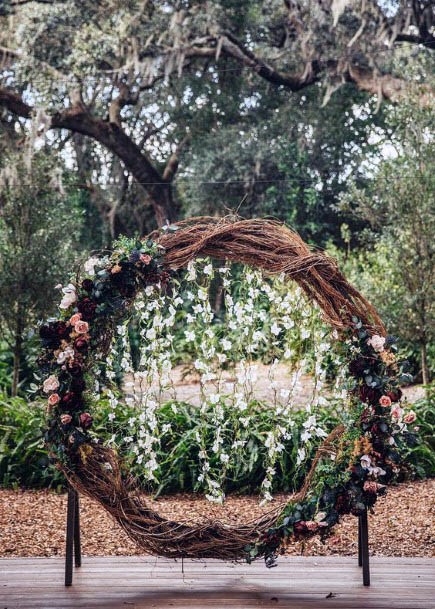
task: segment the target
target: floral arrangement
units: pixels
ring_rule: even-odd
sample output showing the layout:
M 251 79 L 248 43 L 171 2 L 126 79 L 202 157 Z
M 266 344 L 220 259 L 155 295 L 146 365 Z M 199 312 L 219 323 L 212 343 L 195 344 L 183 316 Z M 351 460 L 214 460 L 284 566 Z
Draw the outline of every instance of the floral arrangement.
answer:
M 398 473 L 403 445 L 414 441 L 412 432 L 407 427 L 415 421 L 415 413 L 405 410 L 399 385 L 410 380 L 403 365 L 397 361 L 395 339 L 375 333 L 355 316 L 337 341 L 348 364 L 348 406 L 343 412 L 343 425 L 324 440 L 310 468 L 303 488 L 265 529 L 208 527 L 208 536 L 198 536 L 195 528 L 168 521 L 144 508 L 143 533 L 138 533 L 138 503 L 133 499 L 130 508 L 125 494 L 120 497 L 119 517 L 127 531 L 129 508 L 133 514 L 134 525 L 130 532 L 133 537 L 168 556 L 191 556 L 244 557 L 249 561 L 264 555 L 267 565 L 272 567 L 276 556 L 291 538 L 327 533 L 343 513 L 356 514 L 372 507 Z M 140 294 L 150 295 L 169 282 L 164 249 L 155 241 L 120 239 L 111 254 L 92 256 L 84 265 L 84 271 L 62 289 L 59 319 L 51 320 L 39 328 L 44 350 L 39 362 L 45 378 L 42 385 L 49 415 L 46 438 L 55 459 L 69 474 L 77 472 L 74 482 L 104 503 L 111 478 L 119 470 L 114 455 L 109 449 L 98 450 L 98 439 L 92 433 L 92 399 L 100 393 L 96 363 L 106 359 L 106 374 L 110 377 L 111 344 L 115 332 L 120 335 L 123 346 L 127 349 L 125 320 Z M 196 367 L 206 377 L 213 374 L 206 361 L 216 354 L 209 352 L 211 346 L 205 343 Z M 157 362 L 147 361 L 152 373 L 164 371 L 168 344 L 163 341 Z M 154 546 L 154 536 L 146 537 L 146 529 L 154 522 L 165 529 L 167 536 L 161 536 L 163 545 Z M 156 328 L 163 323 L 159 311 L 153 310 L 153 325 L 145 330 L 144 337 L 151 341 L 157 340 Z M 144 416 L 150 429 L 155 428 L 155 403 L 147 402 Z M 205 323 L 210 323 L 207 295 L 203 294 L 197 305 L 206 316 Z M 311 413 L 307 420 L 306 434 L 317 433 L 315 418 Z M 252 312 L 236 310 L 237 305 L 229 299 L 226 305 L 238 315 L 252 316 Z M 152 456 L 153 436 L 144 428 L 142 434 Z M 224 358 L 231 347 L 222 336 L 219 355 Z M 269 331 L 278 338 L 283 327 L 275 321 Z M 248 371 L 244 369 L 242 383 L 249 387 L 253 380 Z M 277 453 L 278 437 L 269 438 L 272 455 Z M 174 322 L 176 310 L 169 303 L 169 326 Z M 211 499 L 220 499 L 219 493 L 211 482 Z M 251 339 L 260 344 L 263 337 L 253 330 Z M 283 238 L 299 242 L 289 230 Z M 218 398 L 215 402 L 217 415 L 216 426 L 220 424 Z M 128 360 L 124 357 L 123 372 L 130 372 Z M 292 326 L 284 313 L 281 324 Z M 99 472 L 88 478 L 87 467 Z M 192 340 L 191 330 L 186 328 L 186 341 Z M 266 479 L 263 484 L 267 495 L 270 480 Z M 152 475 L 154 465 L 151 457 L 148 464 Z M 207 266 L 203 271 L 212 275 L 213 269 Z M 175 292 L 167 292 L 174 300 L 178 297 Z M 310 262 L 317 265 L 317 258 L 310 257 Z M 187 271 L 193 276 L 195 268 L 191 267 Z M 199 456 L 207 463 L 207 455 Z M 250 542 L 241 546 L 243 538 Z M 204 394 L 205 401 L 214 401 Z M 250 285 L 251 294 L 257 289 Z
M 272 567 L 277 553 L 282 550 L 293 536 L 299 538 L 317 533 L 324 535 L 338 522 L 340 515 L 350 513 L 357 515 L 374 506 L 378 497 L 385 493 L 387 485 L 396 479 L 402 462 L 401 451 L 405 446 L 415 444 L 415 434 L 407 427 L 415 422 L 417 416 L 402 403 L 401 384 L 410 382 L 413 378 L 406 372 L 407 362 L 398 362 L 396 355 L 396 341 L 395 337 L 372 334 L 354 317 L 352 331 L 344 345 L 348 353 L 349 386 L 350 398 L 348 408 L 349 419 L 336 447 L 331 446 L 322 457 L 322 463 L 316 469 L 308 492 L 302 501 L 291 501 L 279 517 L 275 526 L 271 527 L 256 543 L 247 547 L 248 561 L 262 554 Z
M 88 409 L 95 383 L 91 373 L 95 360 L 102 358 L 113 333 L 116 321 L 124 316 L 138 291 L 154 284 L 161 285 L 166 284 L 170 276 L 162 267 L 163 249 L 151 240 L 141 241 L 122 239 L 116 244 L 111 255 L 93 256 L 84 263 L 84 275 L 73 280 L 66 287 L 58 286 L 62 291 L 62 298 L 59 306 L 60 318 L 41 325 L 39 332 L 45 352 L 39 357 L 39 364 L 45 377 L 41 390 L 47 401 L 49 426 L 46 435 L 46 440 L 57 459 L 70 465 L 74 462 L 73 453 L 81 446 L 93 440 L 90 434 L 93 418 Z

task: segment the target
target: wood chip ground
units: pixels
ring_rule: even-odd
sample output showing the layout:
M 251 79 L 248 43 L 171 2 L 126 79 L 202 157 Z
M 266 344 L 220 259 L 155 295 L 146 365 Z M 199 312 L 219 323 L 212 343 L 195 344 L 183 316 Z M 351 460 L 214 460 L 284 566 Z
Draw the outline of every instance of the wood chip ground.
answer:
M 405 483 L 389 489 L 387 496 L 379 499 L 374 514 L 370 515 L 370 550 L 373 555 L 429 557 L 435 555 L 435 479 Z M 66 506 L 66 495 L 47 491 L 0 490 L 0 557 L 57 556 L 64 554 Z M 168 497 L 163 497 L 152 503 L 152 507 L 167 517 L 180 520 L 191 520 L 209 517 L 228 522 L 251 520 L 267 508 L 260 508 L 257 496 L 230 496 L 222 507 L 211 504 L 201 496 L 182 494 Z M 102 508 L 87 498 L 82 498 L 81 509 L 83 551 L 85 555 L 97 556 L 120 555 L 137 555 L 142 554 L 120 528 Z M 324 544 L 316 537 L 305 544 L 297 543 L 290 546 L 287 553 L 295 555 L 355 555 L 357 551 L 357 519 L 349 515 L 336 527 L 328 540 Z M 284 496 L 277 496 L 275 500 L 282 500 Z

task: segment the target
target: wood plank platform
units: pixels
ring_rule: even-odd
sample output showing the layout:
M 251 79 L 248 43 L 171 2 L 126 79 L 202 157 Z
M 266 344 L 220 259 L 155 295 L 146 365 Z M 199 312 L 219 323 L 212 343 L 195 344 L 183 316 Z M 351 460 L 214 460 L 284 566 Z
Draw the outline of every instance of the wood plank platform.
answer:
M 32 558 L 0 559 L 0 609 L 60 609 L 87 608 L 121 609 L 169 608 L 182 609 L 231 607 L 235 609 L 268 608 L 305 609 L 435 609 L 435 559 L 419 558 L 371 558 L 372 584 L 370 588 L 363 588 L 361 571 L 356 558 L 330 556 L 326 557 L 280 557 L 277 568 L 267 569 L 261 561 L 252 565 L 225 563 L 218 561 L 170 561 L 165 559 L 148 557 L 85 557 L 81 568 L 75 569 L 73 587 L 64 588 L 64 561 L 60 558 Z

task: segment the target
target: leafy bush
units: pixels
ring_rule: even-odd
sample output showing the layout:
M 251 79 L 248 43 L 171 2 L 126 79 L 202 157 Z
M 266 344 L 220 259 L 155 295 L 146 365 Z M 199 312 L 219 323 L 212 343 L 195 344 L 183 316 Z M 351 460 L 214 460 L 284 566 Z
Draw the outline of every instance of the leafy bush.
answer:
M 63 484 L 63 477 L 58 471 L 49 466 L 48 454 L 44 447 L 42 430 L 44 415 L 42 407 L 35 402 L 31 403 L 20 397 L 9 397 L 0 394 L 0 485 L 7 487 L 11 486 L 42 487 L 55 487 Z
M 5 487 L 44 487 L 61 488 L 64 483 L 62 475 L 53 467 L 49 465 L 49 458 L 44 447 L 41 429 L 44 424 L 44 410 L 38 403 L 28 402 L 20 397 L 12 398 L 2 395 L 0 399 L 0 484 Z M 158 455 L 160 484 L 146 482 L 141 475 L 141 468 L 135 460 L 130 470 L 143 482 L 144 487 L 157 494 L 184 491 L 203 491 L 199 480 L 200 468 L 196 445 L 191 439 L 204 422 L 197 407 L 189 404 L 168 402 L 157 411 L 160 429 L 167 425 L 167 431 L 162 435 Z M 243 432 L 246 445 L 227 466 L 224 491 L 253 492 L 257 491 L 265 475 L 266 455 L 264 435 L 275 426 L 273 410 L 258 402 L 252 402 L 250 406 L 251 424 Z M 419 443 L 409 450 L 408 462 L 411 467 L 406 476 L 414 475 L 420 478 L 435 476 L 435 443 L 434 434 L 435 418 L 434 405 L 435 389 L 431 387 L 426 398 L 419 400 L 414 404 L 419 430 Z M 294 412 L 295 425 L 292 430 L 292 437 L 284 442 L 285 447 L 275 465 L 276 469 L 274 492 L 291 491 L 300 485 L 306 473 L 305 467 L 296 466 L 296 455 L 303 422 L 307 416 L 304 411 Z M 95 410 L 95 431 L 103 441 L 109 442 L 119 434 L 125 435 L 132 412 L 131 408 L 121 403 L 117 408 L 115 421 L 109 422 L 108 415 L 111 410 L 108 400 L 101 400 Z M 339 418 L 334 407 L 318 407 L 317 420 L 327 432 L 337 424 Z M 232 441 L 234 433 L 230 422 L 224 431 L 224 448 Z M 212 469 L 222 469 L 222 464 L 211 459 L 210 464 Z M 210 441 L 213 436 L 211 421 L 208 435 L 204 435 Z M 233 417 L 227 417 L 228 422 L 234 421 Z
M 425 397 L 415 402 L 413 406 L 417 416 L 419 443 L 415 446 L 409 449 L 407 461 L 413 468 L 416 476 L 420 478 L 435 477 L 435 383 L 427 388 L 427 393 Z

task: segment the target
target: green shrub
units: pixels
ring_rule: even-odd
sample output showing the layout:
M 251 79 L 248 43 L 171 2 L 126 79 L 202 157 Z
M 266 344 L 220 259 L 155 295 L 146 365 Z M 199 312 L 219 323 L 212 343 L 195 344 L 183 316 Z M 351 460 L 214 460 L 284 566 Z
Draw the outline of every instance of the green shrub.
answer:
M 28 403 L 24 398 L 18 397 L 13 398 L 5 395 L 0 395 L 0 485 L 7 487 L 22 486 L 35 488 L 42 487 L 55 487 L 63 484 L 63 477 L 55 468 L 49 467 L 48 455 L 43 443 L 42 429 L 44 416 L 42 407 L 34 402 Z
M 5 487 L 61 488 L 64 483 L 62 475 L 50 464 L 43 440 L 44 410 L 38 403 L 0 395 L 0 484 Z M 148 490 L 157 494 L 184 491 L 203 491 L 198 479 L 200 472 L 196 442 L 191 442 L 200 425 L 204 424 L 197 407 L 186 403 L 175 403 L 167 402 L 158 411 L 159 426 L 170 425 L 168 431 L 162 434 L 158 455 L 159 469 L 157 473 L 160 483 L 147 483 L 141 476 L 141 468 L 137 463 L 131 466 L 131 470 Z M 226 492 L 256 492 L 265 476 L 266 458 L 264 435 L 275 425 L 273 410 L 258 402 L 251 402 L 250 413 L 253 418 L 243 437 L 247 442 L 242 451 L 236 453 L 230 461 L 226 473 L 224 488 Z M 427 397 L 414 403 L 419 431 L 419 443 L 409 450 L 408 461 L 411 467 L 407 474 L 423 478 L 435 475 L 434 403 L 435 391 L 433 387 L 428 390 Z M 276 469 L 274 492 L 295 490 L 301 483 L 306 473 L 306 467 L 296 465 L 296 456 L 302 424 L 306 417 L 305 411 L 294 412 L 295 425 L 292 430 L 292 437 L 284 442 L 285 448 L 275 465 Z M 108 415 L 111 410 L 107 400 L 101 400 L 95 410 L 95 432 L 104 441 L 122 438 L 127 434 L 129 418 L 133 415 L 132 408 L 122 404 L 117 407 L 115 420 L 110 423 Z M 316 413 L 318 421 L 327 432 L 337 424 L 339 417 L 333 406 L 319 408 Z M 230 424 L 234 419 L 228 416 L 224 434 L 224 447 L 229 447 L 235 433 Z M 204 436 L 211 442 L 213 437 L 211 420 Z M 211 457 L 210 466 L 217 472 L 223 466 Z M 125 454 L 127 464 L 132 455 Z
M 409 449 L 409 453 L 407 457 L 407 462 L 411 464 L 417 478 L 435 477 L 435 383 L 427 388 L 427 392 L 425 397 L 415 402 L 413 406 L 417 416 L 416 424 L 419 430 L 418 434 L 419 440 L 417 445 Z

